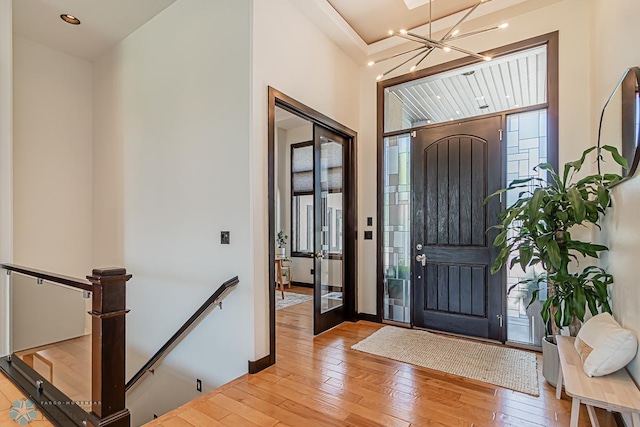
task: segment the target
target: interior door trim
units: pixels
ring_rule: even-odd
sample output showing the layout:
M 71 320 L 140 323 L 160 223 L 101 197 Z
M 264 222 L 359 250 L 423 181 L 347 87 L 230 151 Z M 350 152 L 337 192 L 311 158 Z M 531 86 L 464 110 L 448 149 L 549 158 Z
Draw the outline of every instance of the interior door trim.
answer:
M 276 363 L 276 347 L 275 276 L 273 267 L 275 260 L 275 241 L 276 231 L 274 226 L 275 210 L 275 110 L 277 106 L 319 125 L 323 126 L 343 136 L 351 142 L 351 152 L 349 168 L 352 172 L 345 177 L 344 187 L 349 186 L 353 192 L 348 204 L 345 208 L 349 213 L 343 217 L 345 225 L 344 252 L 350 254 L 349 259 L 345 259 L 345 290 L 344 299 L 345 319 L 355 321 L 357 317 L 357 209 L 357 132 L 321 113 L 303 104 L 272 87 L 268 85 L 268 214 L 269 218 L 268 235 L 268 256 L 269 314 L 269 347 L 268 364 L 260 364 L 263 369 Z M 250 360 L 250 366 L 254 366 Z

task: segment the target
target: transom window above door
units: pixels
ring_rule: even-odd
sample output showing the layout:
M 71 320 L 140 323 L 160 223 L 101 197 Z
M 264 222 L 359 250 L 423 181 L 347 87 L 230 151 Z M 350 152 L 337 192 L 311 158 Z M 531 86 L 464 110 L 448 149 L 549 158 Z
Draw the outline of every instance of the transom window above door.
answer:
M 496 58 L 490 62 L 477 63 L 386 88 L 384 93 L 385 99 L 385 132 L 392 132 L 440 123 L 544 104 L 547 102 L 547 46 L 543 45 L 538 47 L 518 52 L 514 54 Z

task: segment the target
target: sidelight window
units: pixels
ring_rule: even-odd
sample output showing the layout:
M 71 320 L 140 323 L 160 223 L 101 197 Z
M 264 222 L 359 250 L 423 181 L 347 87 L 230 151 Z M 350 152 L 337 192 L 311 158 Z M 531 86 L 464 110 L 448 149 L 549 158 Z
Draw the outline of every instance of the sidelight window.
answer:
M 384 139 L 384 153 L 383 176 L 384 181 L 383 240 L 383 276 L 384 292 L 383 297 L 384 319 L 406 323 L 410 322 L 411 218 L 410 213 L 411 204 L 410 134 L 389 137 Z

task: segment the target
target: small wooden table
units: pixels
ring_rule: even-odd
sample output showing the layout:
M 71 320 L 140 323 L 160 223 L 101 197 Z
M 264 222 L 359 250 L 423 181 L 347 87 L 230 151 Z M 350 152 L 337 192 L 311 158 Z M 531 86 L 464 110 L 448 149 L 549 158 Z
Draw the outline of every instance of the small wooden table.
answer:
M 640 392 L 625 368 L 608 375 L 599 377 L 588 377 L 584 372 L 581 360 L 574 346 L 575 337 L 556 336 L 560 359 L 560 363 L 556 391 L 556 398 L 560 400 L 563 383 L 567 394 L 572 398 L 572 406 L 570 427 L 578 427 L 580 403 L 585 403 L 592 427 L 600 427 L 593 407 L 598 407 L 608 410 L 631 414 L 633 427 L 640 427 Z

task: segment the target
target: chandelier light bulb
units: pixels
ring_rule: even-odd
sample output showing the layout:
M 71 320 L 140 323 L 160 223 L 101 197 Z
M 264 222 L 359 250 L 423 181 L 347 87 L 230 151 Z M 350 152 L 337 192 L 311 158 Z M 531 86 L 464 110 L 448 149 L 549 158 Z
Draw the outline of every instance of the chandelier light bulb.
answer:
M 403 38 L 421 44 L 419 47 L 411 47 L 404 51 L 390 56 L 386 58 L 368 62 L 368 66 L 373 66 L 409 53 L 414 52 L 413 56 L 392 68 L 377 76 L 375 80 L 380 80 L 385 76 L 399 69 L 412 61 L 419 56 L 421 57 L 416 64 L 410 67 L 410 72 L 416 70 L 421 63 L 433 52 L 437 50 L 442 50 L 446 53 L 447 52 L 455 51 L 480 60 L 491 61 L 492 57 L 471 51 L 458 46 L 453 42 L 458 39 L 483 33 L 493 30 L 504 29 L 510 26 L 507 22 L 499 23 L 495 23 L 492 27 L 466 33 L 462 33 L 460 28 L 471 14 L 481 5 L 491 0 L 475 0 L 476 4 L 468 8 L 467 13 L 454 24 L 450 28 L 442 38 L 438 40 L 432 38 L 431 31 L 431 23 L 433 18 L 429 9 L 429 34 L 424 36 L 414 33 L 407 29 L 389 30 L 387 35 Z

